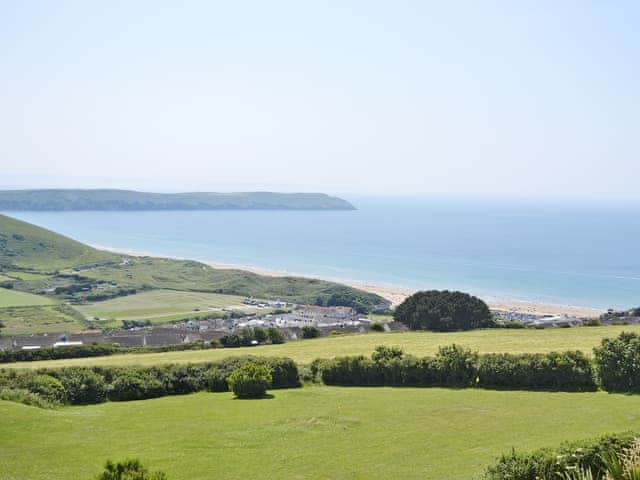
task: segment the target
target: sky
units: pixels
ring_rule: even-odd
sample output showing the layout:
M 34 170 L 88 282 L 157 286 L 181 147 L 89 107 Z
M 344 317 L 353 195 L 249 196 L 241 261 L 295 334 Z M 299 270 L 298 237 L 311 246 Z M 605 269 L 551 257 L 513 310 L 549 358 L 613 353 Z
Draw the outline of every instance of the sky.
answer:
M 0 188 L 51 187 L 103 187 L 166 191 L 268 190 L 400 195 L 510 195 L 540 197 L 640 198 L 640 28 L 640 2 L 632 1 L 323 1 L 62 1 L 0 0 Z

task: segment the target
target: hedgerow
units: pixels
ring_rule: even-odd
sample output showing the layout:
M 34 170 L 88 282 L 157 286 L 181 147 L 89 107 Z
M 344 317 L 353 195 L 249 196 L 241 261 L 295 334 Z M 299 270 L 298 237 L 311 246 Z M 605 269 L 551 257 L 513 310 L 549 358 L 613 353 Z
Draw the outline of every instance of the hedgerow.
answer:
M 116 401 L 137 400 L 153 398 L 169 395 L 178 395 L 207 390 L 212 391 L 228 391 L 228 379 L 232 372 L 248 363 L 259 365 L 269 371 L 271 378 L 270 389 L 300 387 L 297 365 L 289 358 L 264 358 L 247 356 L 245 357 L 233 357 L 216 362 L 198 364 L 170 365 L 147 367 L 107 367 L 103 366 L 89 367 L 69 367 L 57 369 L 41 369 L 36 371 L 0 370 L 0 389 L 8 389 L 24 391 L 55 404 L 83 404 L 100 403 L 107 400 Z

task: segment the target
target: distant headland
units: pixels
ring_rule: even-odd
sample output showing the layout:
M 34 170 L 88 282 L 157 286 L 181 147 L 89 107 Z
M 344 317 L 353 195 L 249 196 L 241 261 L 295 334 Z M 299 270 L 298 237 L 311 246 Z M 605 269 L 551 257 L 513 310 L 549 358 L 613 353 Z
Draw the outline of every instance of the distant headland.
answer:
M 0 210 L 9 211 L 137 211 L 170 210 L 355 210 L 354 206 L 346 200 L 321 193 L 240 192 L 236 193 L 195 192 L 185 193 L 156 193 L 114 189 L 33 189 L 29 190 L 0 190 Z

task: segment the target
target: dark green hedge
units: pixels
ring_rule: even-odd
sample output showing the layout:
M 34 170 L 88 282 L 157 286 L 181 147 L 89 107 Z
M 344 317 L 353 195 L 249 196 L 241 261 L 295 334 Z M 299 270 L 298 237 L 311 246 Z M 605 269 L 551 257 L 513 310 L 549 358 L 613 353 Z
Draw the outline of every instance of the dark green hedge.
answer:
M 592 361 L 579 351 L 559 352 L 544 354 L 490 354 L 481 356 L 478 366 L 478 386 L 483 388 L 521 390 L 576 391 L 595 391 L 597 388 Z
M 618 337 L 611 339 L 604 339 L 599 348 L 594 349 L 595 357 L 601 385 L 605 389 L 609 391 L 620 392 L 640 392 L 640 335 L 633 333 L 623 332 Z
M 270 370 L 272 378 L 272 389 L 300 387 L 297 365 L 289 358 L 268 358 L 245 356 L 229 358 L 218 362 L 197 364 L 169 365 L 150 367 L 71 367 L 56 369 L 43 369 L 35 371 L 0 370 L 0 388 L 20 388 L 39 395 L 54 403 L 86 404 L 103 402 L 107 400 L 116 401 L 135 400 L 190 393 L 200 391 L 228 391 L 227 378 L 237 368 L 249 362 L 257 363 L 265 366 Z
M 440 349 L 434 357 L 417 358 L 410 356 L 396 356 L 389 358 L 378 358 L 375 352 L 372 359 L 361 356 L 345 357 L 328 360 L 318 360 L 312 364 L 312 371 L 320 376 L 323 382 L 328 385 L 353 386 L 411 386 L 476 387 L 498 389 L 566 391 L 593 391 L 597 389 L 591 361 L 579 352 L 510 355 L 506 354 L 481 355 L 466 349 L 453 345 Z
M 0 363 L 6 363 L 77 358 L 107 356 L 118 354 L 135 353 L 158 353 L 172 351 L 198 350 L 218 347 L 216 340 L 209 343 L 205 343 L 201 341 L 162 346 L 132 347 L 122 347 L 116 344 L 101 344 L 97 343 L 89 345 L 85 345 L 61 347 L 56 348 L 50 347 L 31 350 L 10 350 L 0 351 Z

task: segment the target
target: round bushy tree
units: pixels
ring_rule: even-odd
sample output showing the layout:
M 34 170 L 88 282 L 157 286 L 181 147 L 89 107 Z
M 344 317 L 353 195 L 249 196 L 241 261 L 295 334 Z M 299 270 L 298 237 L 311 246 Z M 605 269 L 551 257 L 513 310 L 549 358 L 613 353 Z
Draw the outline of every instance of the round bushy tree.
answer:
M 267 389 L 271 387 L 272 383 L 272 377 L 270 369 L 266 366 L 253 362 L 247 362 L 233 371 L 227 380 L 229 387 L 238 398 L 260 398 L 265 396 Z
M 603 388 L 608 391 L 631 392 L 640 392 L 640 335 L 629 332 L 622 332 L 617 338 L 603 338 L 600 347 L 594 349 L 595 358 L 600 382 Z
M 408 298 L 400 305 L 396 309 L 394 313 L 394 320 L 403 323 L 413 330 L 454 331 L 489 327 L 493 325 L 490 310 L 486 303 L 477 297 L 462 292 L 430 290 L 418 292 Z

